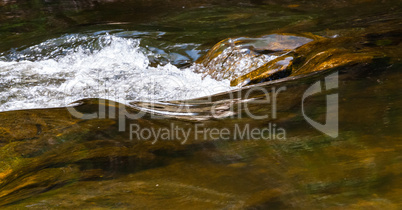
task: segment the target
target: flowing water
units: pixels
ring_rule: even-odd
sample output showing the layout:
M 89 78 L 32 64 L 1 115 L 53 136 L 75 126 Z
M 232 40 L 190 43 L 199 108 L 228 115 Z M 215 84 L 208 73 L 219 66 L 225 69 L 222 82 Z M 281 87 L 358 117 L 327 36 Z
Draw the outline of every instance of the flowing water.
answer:
M 167 53 L 162 49 L 157 49 L 151 46 L 140 47 L 141 38 L 133 38 L 146 35 L 156 39 L 160 34 L 151 34 L 144 32 L 119 30 L 111 35 L 106 31 L 87 34 L 69 34 L 20 50 L 14 49 L 4 54 L 1 64 L 2 70 L 2 98 L 1 111 L 32 108 L 44 108 L 65 106 L 77 100 L 85 98 L 104 98 L 124 103 L 130 100 L 165 100 L 195 98 L 229 90 L 231 89 L 228 81 L 219 82 L 210 78 L 203 78 L 190 69 L 179 69 L 171 63 L 189 62 L 197 57 L 199 52 L 196 44 L 176 44 L 172 46 L 166 46 L 171 52 Z M 164 66 L 156 62 L 164 62 L 163 58 L 167 60 Z M 181 50 L 185 55 L 178 54 Z M 156 66 L 152 67 L 152 61 Z
M 195 3 L 186 1 L 164 2 L 150 1 L 0 1 L 0 206 L 7 209 L 23 208 L 42 209 L 64 208 L 129 209 L 135 208 L 194 209 L 287 209 L 291 208 L 332 209 L 400 209 L 402 205 L 402 117 L 401 70 L 402 42 L 402 7 L 400 1 L 285 1 L 222 1 L 206 0 Z

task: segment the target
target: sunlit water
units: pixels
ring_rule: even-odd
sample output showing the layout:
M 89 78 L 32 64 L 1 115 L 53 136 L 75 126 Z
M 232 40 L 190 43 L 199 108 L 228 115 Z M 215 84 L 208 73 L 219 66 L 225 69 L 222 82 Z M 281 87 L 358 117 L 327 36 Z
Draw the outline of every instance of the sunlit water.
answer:
M 0 26 L 0 63 L 0 205 L 2 209 L 52 209 L 57 208 L 112 209 L 384 209 L 401 209 L 402 148 L 401 144 L 402 104 L 400 87 L 401 73 L 400 11 L 397 1 L 289 1 L 232 1 L 218 5 L 209 0 L 198 3 L 180 0 L 161 5 L 159 1 L 108 1 L 98 4 L 90 4 L 86 1 L 36 1 L 0 7 Z M 318 42 L 293 55 L 294 68 L 338 65 L 340 61 L 361 61 L 336 68 L 294 76 L 229 90 L 229 80 L 258 67 L 274 57 L 263 53 L 254 57 L 249 46 L 239 48 L 229 42 L 278 34 L 284 39 L 282 32 L 310 37 L 315 36 L 330 38 L 328 42 Z M 196 139 L 195 127 L 210 129 L 229 129 L 233 135 L 235 128 L 266 129 L 271 125 L 286 130 L 286 139 L 260 139 L 212 138 Z M 177 138 L 167 141 L 160 139 L 155 143 L 131 137 L 128 128 L 132 123 L 146 129 L 170 129 L 172 125 L 192 132 L 187 142 Z M 339 135 L 334 139 L 307 123 L 305 115 L 321 124 L 327 123 L 327 97 L 335 94 L 339 100 Z M 193 64 L 217 43 L 229 43 L 223 50 L 203 68 Z M 84 113 L 100 113 L 102 107 L 109 112 L 104 118 L 80 119 L 64 107 L 77 100 L 82 102 L 73 106 L 76 111 Z M 140 119 L 125 118 L 126 131 L 119 131 L 120 120 L 110 110 L 134 113 L 146 111 Z M 273 119 L 273 99 L 259 104 L 269 90 L 287 88 L 278 94 L 276 102 L 277 116 Z M 326 75 L 339 75 L 337 88 L 326 91 Z M 308 97 L 302 102 L 303 95 L 308 88 L 320 83 L 322 92 Z M 207 102 L 202 99 L 153 103 L 145 102 L 211 96 Z M 130 106 L 118 106 L 87 98 L 107 98 Z M 358 60 L 362 57 L 376 55 L 375 59 Z M 266 119 L 254 119 L 256 115 L 269 115 Z M 225 67 L 232 69 L 224 76 Z M 11 1 L 0 1 L 0 6 Z M 214 119 L 210 113 L 218 113 Z
M 169 62 L 151 67 L 151 60 L 159 60 L 172 58 L 160 53 L 164 51 L 150 46 L 140 47 L 141 38 L 129 38 L 100 32 L 89 34 L 70 34 L 57 38 L 48 40 L 39 44 L 23 49 L 11 50 L 0 57 L 0 111 L 37 108 L 44 108 L 65 106 L 77 100 L 85 98 L 103 98 L 125 103 L 138 100 L 145 101 L 187 99 L 211 95 L 233 89 L 228 79 L 215 80 L 208 75 L 199 73 L 200 69 L 196 72 L 193 65 L 189 67 L 180 69 Z M 176 54 L 175 60 L 196 56 L 196 49 L 186 51 L 187 55 Z M 234 67 L 241 69 L 246 68 L 244 62 L 251 62 L 244 59 Z M 260 58 L 261 63 L 266 62 L 275 56 Z M 186 46 L 195 47 L 191 45 Z

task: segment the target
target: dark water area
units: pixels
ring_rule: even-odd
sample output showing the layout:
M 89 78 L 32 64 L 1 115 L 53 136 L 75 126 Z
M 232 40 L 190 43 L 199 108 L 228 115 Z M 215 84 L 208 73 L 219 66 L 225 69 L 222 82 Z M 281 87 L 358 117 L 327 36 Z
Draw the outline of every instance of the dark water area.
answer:
M 2 0 L 0 4 L 0 203 L 1 209 L 51 209 L 55 208 L 116 209 L 148 208 L 157 209 L 380 209 L 400 209 L 402 205 L 402 96 L 401 92 L 402 6 L 400 1 L 355 0 L 351 1 L 287 1 L 265 0 L 237 1 L 159 1 L 155 0 L 109 1 L 34 1 Z M 116 92 L 122 86 L 124 98 Z

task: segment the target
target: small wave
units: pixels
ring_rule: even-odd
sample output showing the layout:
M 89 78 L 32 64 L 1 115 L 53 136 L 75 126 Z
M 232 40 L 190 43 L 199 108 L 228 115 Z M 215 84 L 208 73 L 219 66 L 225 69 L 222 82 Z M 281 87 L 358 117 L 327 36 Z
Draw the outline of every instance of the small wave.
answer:
M 187 99 L 211 95 L 232 89 L 229 80 L 217 81 L 209 77 L 203 78 L 201 74 L 195 73 L 193 67 L 180 69 L 169 63 L 163 65 L 151 66 L 150 57 L 156 57 L 153 52 L 140 46 L 141 39 L 123 37 L 104 33 L 88 35 L 78 34 L 67 35 L 46 41 L 37 45 L 20 50 L 16 50 L 5 53 L 0 57 L 0 111 L 24 109 L 58 107 L 65 106 L 77 100 L 85 98 L 103 98 L 123 103 L 139 100 L 144 101 L 155 101 Z

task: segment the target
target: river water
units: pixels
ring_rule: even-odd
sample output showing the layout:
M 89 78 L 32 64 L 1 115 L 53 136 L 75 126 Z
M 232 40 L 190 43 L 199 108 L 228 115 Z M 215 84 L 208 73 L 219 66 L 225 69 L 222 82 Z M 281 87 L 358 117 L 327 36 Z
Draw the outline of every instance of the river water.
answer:
M 138 36 L 152 36 L 147 39 L 155 39 L 163 33 L 153 34 L 148 32 L 128 31 L 118 30 L 117 32 L 111 31 L 102 31 L 89 34 L 69 34 L 43 42 L 20 51 L 14 49 L 2 57 L 2 94 L 3 98 L 2 111 L 32 108 L 44 108 L 65 106 L 77 100 L 85 98 L 104 98 L 124 103 L 131 100 L 162 100 L 185 99 L 211 95 L 215 93 L 224 92 L 231 89 L 228 81 L 217 81 L 208 77 L 204 78 L 194 72 L 191 68 L 185 69 L 180 69 L 171 63 L 190 62 L 198 57 L 199 50 L 196 50 L 197 44 L 183 44 L 179 43 L 172 46 L 166 46 L 167 49 L 159 49 L 151 46 L 140 47 L 141 38 L 131 38 Z M 164 66 L 157 63 L 155 67 L 151 66 L 152 62 L 159 62 L 165 62 Z M 174 51 L 183 51 L 184 56 Z M 172 51 L 167 53 L 165 50 Z
M 402 29 L 401 25 L 402 9 L 400 1 L 285 1 L 222 1 L 206 0 L 195 3 L 186 1 L 164 2 L 150 0 L 143 1 L 0 1 L 0 154 L 0 206 L 11 209 L 20 208 L 46 209 L 63 208 L 130 209 L 134 208 L 257 209 L 313 208 L 352 209 L 372 208 L 398 209 L 402 207 L 401 81 Z

